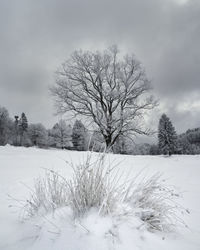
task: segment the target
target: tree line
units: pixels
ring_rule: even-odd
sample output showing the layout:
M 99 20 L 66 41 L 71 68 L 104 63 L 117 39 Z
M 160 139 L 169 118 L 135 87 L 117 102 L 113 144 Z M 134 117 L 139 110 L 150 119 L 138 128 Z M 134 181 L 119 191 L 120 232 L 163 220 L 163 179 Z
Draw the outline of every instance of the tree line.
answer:
M 23 146 L 27 147 L 36 146 L 43 148 L 52 147 L 66 149 L 83 150 L 87 150 L 88 144 L 89 139 L 88 132 L 84 125 L 80 120 L 76 120 L 73 125 L 74 126 L 69 125 L 62 119 L 57 123 L 50 129 L 46 129 L 45 126 L 40 123 L 34 124 L 29 124 L 26 114 L 22 112 L 21 116 L 15 115 L 14 119 L 10 118 L 8 110 L 4 107 L 0 107 L 0 145 L 4 145 L 8 144 L 16 146 Z
M 157 133 L 157 143 L 153 144 L 144 143 L 132 145 L 131 148 L 126 138 L 122 138 L 120 142 L 116 145 L 118 154 L 123 152 L 134 155 L 164 155 L 183 154 L 187 154 L 191 155 L 196 154 L 200 154 L 200 128 L 189 129 L 184 133 L 178 135 L 170 119 L 166 114 L 162 114 L 159 120 L 158 128 Z
M 56 148 L 82 151 L 91 150 L 99 152 L 105 150 L 106 144 L 103 137 L 99 131 L 90 132 L 80 120 L 75 120 L 74 125 L 67 124 L 65 120 L 62 119 L 58 122 L 50 129 L 46 129 L 45 126 L 40 123 L 34 124 L 29 124 L 27 117 L 24 112 L 20 116 L 16 115 L 13 119 L 10 118 L 8 110 L 4 107 L 0 107 L 0 145 L 4 145 L 8 144 L 16 146 L 21 146 L 30 147 L 35 146 L 43 148 L 51 147 Z M 164 113 L 159 120 L 158 131 L 158 143 L 154 144 L 144 143 L 136 144 L 126 136 L 120 136 L 116 141 L 112 148 L 113 153 L 121 154 L 140 155 L 157 155 L 162 154 L 166 155 L 179 154 L 200 154 L 200 128 L 190 129 L 178 136 L 171 121 Z
M 200 154 L 200 128 L 190 129 L 188 130 L 184 133 L 177 135 L 177 133 L 171 121 L 167 115 L 163 114 L 160 119 L 159 121 L 158 130 L 158 144 L 152 145 L 149 148 L 149 154 L 154 155 L 162 154 L 166 155 L 179 154 Z

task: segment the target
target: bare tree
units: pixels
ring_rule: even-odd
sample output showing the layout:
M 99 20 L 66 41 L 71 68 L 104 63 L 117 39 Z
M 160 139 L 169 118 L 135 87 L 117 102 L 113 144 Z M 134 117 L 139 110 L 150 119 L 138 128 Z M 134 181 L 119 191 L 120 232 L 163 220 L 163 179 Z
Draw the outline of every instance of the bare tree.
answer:
M 54 137 L 55 144 L 56 142 L 56 147 L 59 147 L 63 149 L 67 147 L 71 147 L 72 145 L 72 141 L 71 143 L 72 138 L 71 137 L 72 133 L 72 129 L 70 125 L 67 125 L 65 121 L 62 119 L 57 123 L 56 123 L 50 131 L 50 134 L 53 139 Z
M 150 130 L 144 129 L 141 125 L 141 119 L 144 115 L 144 111 L 151 109 L 155 106 L 155 102 L 153 98 L 149 93 L 151 88 L 150 83 L 140 62 L 136 59 L 134 55 L 125 55 L 121 60 L 116 46 L 113 46 L 106 50 L 102 53 L 98 51 L 97 52 L 85 51 L 76 51 L 71 55 L 70 59 L 63 63 L 59 70 L 56 73 L 56 85 L 51 90 L 56 99 L 57 111 L 63 113 L 70 111 L 77 115 L 81 115 L 86 117 L 96 124 L 106 143 L 107 148 L 111 147 L 120 135 L 141 134 L 148 134 Z

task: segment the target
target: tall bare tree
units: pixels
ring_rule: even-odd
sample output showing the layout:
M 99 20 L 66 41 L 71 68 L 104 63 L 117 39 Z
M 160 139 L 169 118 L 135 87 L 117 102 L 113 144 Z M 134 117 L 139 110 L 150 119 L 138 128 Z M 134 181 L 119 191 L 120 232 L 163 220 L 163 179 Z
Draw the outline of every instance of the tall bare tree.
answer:
M 155 101 L 149 93 L 151 89 L 150 83 L 140 62 L 136 59 L 134 55 L 126 55 L 121 59 L 117 46 L 113 46 L 103 52 L 79 51 L 75 51 L 67 61 L 62 64 L 60 68 L 56 73 L 56 84 L 51 90 L 56 99 L 57 111 L 63 113 L 70 111 L 77 115 L 81 115 L 86 117 L 96 124 L 105 141 L 108 148 L 112 146 L 120 135 L 141 134 L 148 134 L 149 130 L 143 128 L 140 121 L 143 116 L 145 111 L 151 109 L 155 106 Z

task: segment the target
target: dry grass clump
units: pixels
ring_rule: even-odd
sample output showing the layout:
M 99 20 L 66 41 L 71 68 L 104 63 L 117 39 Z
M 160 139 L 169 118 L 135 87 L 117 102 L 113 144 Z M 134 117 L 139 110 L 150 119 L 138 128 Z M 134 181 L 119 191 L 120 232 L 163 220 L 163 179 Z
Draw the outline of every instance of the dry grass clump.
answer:
M 30 197 L 26 202 L 25 209 L 25 214 L 29 217 L 31 217 L 38 214 L 44 214 L 54 210 L 59 207 L 66 206 L 68 203 L 68 192 L 66 183 L 65 179 L 60 176 L 59 175 L 59 174 L 51 170 L 47 171 L 44 177 L 40 177 L 35 180 L 34 185 L 34 186 L 31 192 Z
M 135 178 L 134 183 L 130 183 L 126 191 L 126 196 L 125 201 L 129 203 L 134 210 L 137 210 L 136 214 L 146 225 L 149 230 L 169 231 L 173 229 L 178 224 L 183 223 L 183 219 L 179 218 L 177 214 L 184 210 L 177 202 L 179 196 L 174 189 L 166 186 L 165 181 L 160 173 L 156 173 L 150 177 L 139 176 Z
M 167 231 L 182 221 L 177 215 L 181 208 L 176 202 L 178 196 L 173 190 L 166 186 L 159 173 L 147 178 L 140 173 L 129 180 L 124 180 L 124 175 L 105 162 L 105 154 L 99 154 L 96 160 L 92 160 L 92 154 L 88 154 L 85 162 L 76 166 L 72 166 L 73 170 L 73 177 L 69 180 L 55 172 L 50 170 L 46 174 L 44 178 L 38 178 L 35 182 L 34 190 L 26 204 L 26 210 L 29 216 L 33 216 L 37 214 L 53 211 L 57 208 L 65 206 L 70 206 L 73 212 L 74 218 L 79 218 L 85 215 L 92 209 L 98 210 L 99 214 L 104 215 L 109 214 L 113 215 L 117 213 L 120 206 L 127 205 L 131 210 L 131 214 L 140 218 L 142 223 L 150 230 Z
M 85 163 L 79 165 L 75 168 L 73 168 L 74 172 L 72 179 L 68 182 L 69 194 L 69 203 L 72 208 L 75 217 L 80 217 L 87 213 L 91 208 L 95 208 L 99 210 L 99 214 L 107 214 L 112 212 L 115 208 L 117 200 L 117 196 L 116 192 L 117 187 L 113 185 L 114 183 L 111 178 L 112 170 L 109 165 L 108 168 L 105 164 L 105 155 L 100 153 L 96 161 L 92 162 L 91 155 L 88 155 Z

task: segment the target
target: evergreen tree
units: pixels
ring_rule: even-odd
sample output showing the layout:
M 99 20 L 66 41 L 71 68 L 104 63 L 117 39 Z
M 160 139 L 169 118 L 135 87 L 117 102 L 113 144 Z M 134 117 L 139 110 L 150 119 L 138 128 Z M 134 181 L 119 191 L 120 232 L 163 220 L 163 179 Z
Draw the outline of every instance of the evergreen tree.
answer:
M 26 131 L 27 131 L 28 127 L 28 121 L 26 116 L 24 112 L 23 114 L 22 112 L 20 122 L 20 126 L 23 132 Z
M 87 131 L 83 124 L 80 120 L 76 120 L 73 127 L 72 132 L 72 140 L 73 146 L 75 150 L 82 151 L 87 150 L 88 143 L 87 142 Z
M 25 113 L 22 113 L 21 116 L 19 123 L 20 140 L 20 145 L 23 146 L 24 146 L 24 144 L 27 139 L 27 132 L 26 134 L 28 127 L 28 121 L 26 116 Z
M 161 154 L 169 155 L 173 154 L 177 152 L 177 135 L 175 129 L 170 120 L 166 115 L 167 114 L 163 114 L 160 119 L 159 122 L 158 134 L 158 138 L 159 142 L 158 141 L 159 150 Z

